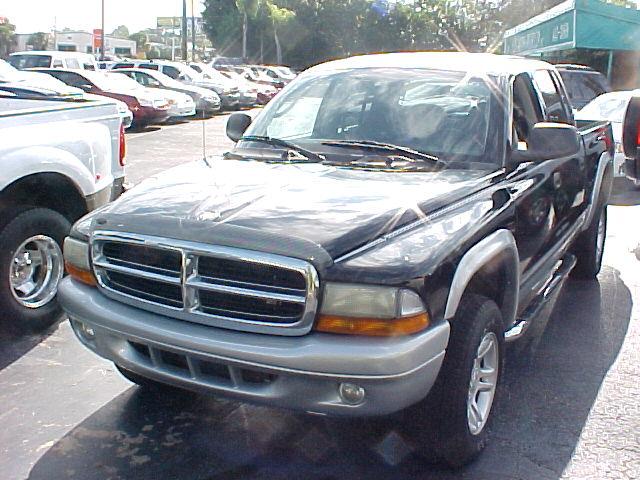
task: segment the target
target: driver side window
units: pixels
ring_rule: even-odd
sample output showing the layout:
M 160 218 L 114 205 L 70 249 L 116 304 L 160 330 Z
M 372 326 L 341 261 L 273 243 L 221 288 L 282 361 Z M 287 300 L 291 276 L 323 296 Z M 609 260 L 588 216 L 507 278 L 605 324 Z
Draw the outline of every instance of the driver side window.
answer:
M 527 150 L 529 133 L 535 124 L 543 121 L 543 116 L 540 104 L 533 87 L 532 81 L 528 74 L 523 73 L 517 76 L 513 82 L 512 143 L 512 148 L 519 150 Z

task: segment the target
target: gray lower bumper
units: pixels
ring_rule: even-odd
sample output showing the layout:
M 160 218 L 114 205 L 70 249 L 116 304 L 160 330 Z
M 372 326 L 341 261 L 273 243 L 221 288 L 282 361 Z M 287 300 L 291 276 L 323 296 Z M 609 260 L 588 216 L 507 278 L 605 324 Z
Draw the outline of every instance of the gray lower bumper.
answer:
M 83 322 L 95 331 L 93 340 L 79 335 L 80 340 L 99 355 L 141 375 L 184 388 L 235 398 L 239 400 L 293 409 L 337 415 L 382 415 L 401 410 L 424 398 L 434 383 L 440 369 L 449 335 L 449 325 L 445 322 L 437 324 L 422 334 L 400 338 L 378 339 L 314 333 L 301 337 L 284 337 L 229 331 L 172 319 L 130 307 L 107 298 L 97 290 L 67 279 L 62 282 L 59 291 L 60 302 L 73 322 Z M 354 406 L 343 402 L 338 392 L 340 383 L 354 383 L 366 390 L 364 402 Z

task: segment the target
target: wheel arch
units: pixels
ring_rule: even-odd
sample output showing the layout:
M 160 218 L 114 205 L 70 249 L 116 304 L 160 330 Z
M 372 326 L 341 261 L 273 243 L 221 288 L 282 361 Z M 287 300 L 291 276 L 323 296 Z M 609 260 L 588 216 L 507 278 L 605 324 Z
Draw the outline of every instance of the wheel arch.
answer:
M 0 207 L 4 209 L 19 206 L 29 206 L 47 208 L 59 212 L 72 223 L 89 212 L 86 200 L 79 187 L 68 177 L 59 173 L 51 172 L 45 172 L 28 175 L 18 179 L 4 188 L 0 194 Z
M 512 233 L 506 229 L 500 229 L 489 235 L 469 249 L 462 257 L 454 273 L 446 304 L 444 316 L 445 320 L 452 320 L 456 313 L 463 295 L 468 292 L 476 293 L 487 297 L 495 301 L 502 313 L 505 328 L 514 323 L 516 319 L 518 304 L 520 279 L 519 266 L 519 256 L 515 240 Z

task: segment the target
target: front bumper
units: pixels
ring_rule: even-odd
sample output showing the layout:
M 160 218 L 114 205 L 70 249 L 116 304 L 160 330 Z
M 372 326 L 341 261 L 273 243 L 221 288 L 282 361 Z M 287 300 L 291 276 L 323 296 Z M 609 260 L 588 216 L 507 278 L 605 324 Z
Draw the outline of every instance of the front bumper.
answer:
M 369 338 L 315 333 L 300 337 L 285 337 L 230 331 L 173 319 L 134 308 L 109 299 L 94 288 L 82 285 L 70 279 L 64 279 L 59 290 L 59 299 L 77 331 L 79 321 L 91 327 L 96 334 L 91 340 L 77 333 L 83 344 L 98 354 L 133 372 L 175 386 L 250 402 L 304 411 L 348 416 L 383 415 L 404 409 L 425 397 L 435 381 L 443 360 L 449 335 L 449 324 L 444 321 L 417 335 L 394 338 Z M 357 405 L 346 404 L 339 395 L 340 383 L 354 383 L 366 390 L 364 400 Z
M 213 101 L 201 99 L 197 104 L 196 108 L 197 112 L 212 113 L 218 113 L 221 109 L 221 105 L 220 101 Z
M 192 116 L 196 114 L 196 108 L 194 103 L 189 103 L 191 104 L 174 105 L 169 109 L 169 113 L 170 117 L 181 117 Z
M 240 93 L 234 93 L 232 94 L 219 94 L 222 104 L 222 109 L 234 109 L 240 106 Z

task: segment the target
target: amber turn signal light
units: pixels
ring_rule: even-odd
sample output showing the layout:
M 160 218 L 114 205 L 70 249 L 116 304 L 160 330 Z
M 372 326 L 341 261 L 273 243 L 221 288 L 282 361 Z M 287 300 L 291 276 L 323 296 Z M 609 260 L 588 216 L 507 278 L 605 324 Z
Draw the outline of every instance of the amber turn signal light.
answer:
M 430 323 L 428 313 L 421 313 L 416 315 L 401 318 L 393 319 L 359 318 L 325 315 L 321 315 L 316 323 L 315 330 L 320 332 L 342 334 L 373 336 L 386 336 L 388 337 L 409 335 L 417 333 L 427 328 Z
M 74 279 L 87 285 L 95 287 L 97 286 L 97 282 L 93 274 L 89 271 L 84 270 L 77 267 L 73 265 L 68 262 L 65 262 L 65 268 L 70 277 Z

